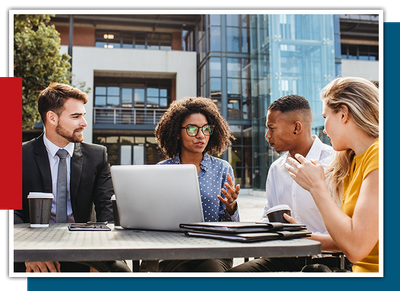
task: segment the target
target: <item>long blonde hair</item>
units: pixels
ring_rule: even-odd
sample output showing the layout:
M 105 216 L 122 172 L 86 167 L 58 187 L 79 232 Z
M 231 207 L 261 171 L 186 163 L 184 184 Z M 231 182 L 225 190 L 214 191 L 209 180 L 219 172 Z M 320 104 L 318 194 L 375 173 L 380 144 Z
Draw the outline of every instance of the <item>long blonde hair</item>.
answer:
M 357 77 L 349 77 L 345 78 L 338 78 L 330 82 L 321 92 L 321 98 L 324 104 L 336 113 L 339 111 L 341 106 L 344 105 L 348 107 L 349 113 L 358 127 L 371 137 L 375 138 L 379 138 L 379 90 L 373 83 L 365 79 Z M 336 202 L 339 202 L 343 187 L 343 181 L 349 174 L 351 163 L 355 155 L 354 150 L 348 149 L 337 153 L 335 157 L 325 172 L 327 176 L 329 185 L 333 192 Z

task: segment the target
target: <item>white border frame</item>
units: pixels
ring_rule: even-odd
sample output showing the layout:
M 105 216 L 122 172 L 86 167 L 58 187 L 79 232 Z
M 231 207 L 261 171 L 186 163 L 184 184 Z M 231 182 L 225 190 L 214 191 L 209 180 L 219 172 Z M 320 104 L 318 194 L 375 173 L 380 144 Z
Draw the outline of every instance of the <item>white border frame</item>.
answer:
M 348 278 L 353 277 L 383 277 L 384 269 L 384 238 L 383 234 L 384 222 L 383 212 L 384 192 L 383 177 L 384 119 L 383 110 L 384 106 L 383 91 L 383 68 L 384 58 L 383 53 L 384 49 L 383 44 L 383 10 L 373 10 L 369 9 L 363 10 L 339 9 L 327 10 L 329 9 L 313 10 L 308 10 L 303 8 L 300 10 L 267 10 L 263 9 L 257 10 L 235 8 L 231 10 L 210 9 L 192 10 L 176 10 L 172 9 L 162 10 L 137 9 L 125 10 L 99 10 L 93 9 L 87 10 L 83 9 L 75 10 L 48 9 L 48 10 L 9 9 L 9 77 L 14 76 L 13 71 L 13 65 L 14 61 L 13 54 L 13 14 L 91 14 L 95 11 L 96 14 L 379 14 L 379 75 L 380 109 L 380 147 L 379 176 L 380 182 L 379 186 L 380 192 L 379 203 L 379 263 L 380 269 L 379 273 L 245 273 L 167 273 L 120 273 L 116 274 L 108 273 L 56 273 L 14 273 L 14 242 L 13 211 L 9 211 L 9 276 L 12 277 L 117 277 L 142 277 L 146 278 L 169 277 L 220 277 L 224 278 L 235 277 L 248 277 L 252 278 L 267 277 L 299 277 L 303 278 L 310 277 L 344 277 Z

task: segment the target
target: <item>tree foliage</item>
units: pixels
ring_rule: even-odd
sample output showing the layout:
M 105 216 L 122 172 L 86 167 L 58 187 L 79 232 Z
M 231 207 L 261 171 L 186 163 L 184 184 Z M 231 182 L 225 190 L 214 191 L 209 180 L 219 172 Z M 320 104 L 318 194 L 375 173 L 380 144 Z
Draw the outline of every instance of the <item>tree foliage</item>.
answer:
M 40 116 L 37 109 L 37 100 L 38 94 L 52 82 L 56 82 L 70 84 L 69 71 L 70 65 L 69 61 L 70 57 L 66 54 L 60 54 L 61 41 L 58 33 L 54 25 L 49 25 L 50 15 L 14 15 L 14 77 L 22 77 L 23 119 L 23 129 L 29 129 L 33 128 L 34 124 L 40 121 Z

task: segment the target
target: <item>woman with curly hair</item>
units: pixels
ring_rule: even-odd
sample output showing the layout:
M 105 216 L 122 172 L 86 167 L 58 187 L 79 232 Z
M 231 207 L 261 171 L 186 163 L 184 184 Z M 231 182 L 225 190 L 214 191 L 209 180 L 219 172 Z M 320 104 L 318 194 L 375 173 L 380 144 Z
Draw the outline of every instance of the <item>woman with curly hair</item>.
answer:
M 155 134 L 160 149 L 167 159 L 158 164 L 194 164 L 197 169 L 204 216 L 204 220 L 209 222 L 220 221 L 239 221 L 238 207 L 236 200 L 239 194 L 240 185 L 234 186 L 233 170 L 229 163 L 211 155 L 215 154 L 219 155 L 223 153 L 231 143 L 230 139 L 233 138 L 226 120 L 221 116 L 216 105 L 209 98 L 199 97 L 187 97 L 173 102 L 156 127 Z M 163 261 L 159 267 L 165 271 L 194 271 L 198 272 L 209 271 L 215 272 L 224 271 L 232 266 L 232 259 L 217 259 L 212 260 L 172 261 Z
M 312 235 L 310 239 L 315 239 L 321 242 L 323 250 L 341 251 L 345 254 L 349 261 L 353 262 L 353 272 L 379 272 L 379 91 L 373 83 L 362 78 L 336 78 L 322 90 L 323 114 L 325 121 L 324 133 L 330 138 L 333 149 L 338 152 L 332 163 L 325 173 L 321 164 L 314 160 L 308 161 L 301 154 L 296 154 L 295 158 L 288 158 L 293 167 L 286 165 L 292 178 L 301 186 L 310 192 L 318 207 L 329 235 Z M 337 208 L 325 182 L 326 175 L 330 184 L 335 191 L 335 198 L 341 197 L 341 209 Z M 284 217 L 291 222 L 295 222 L 291 217 Z

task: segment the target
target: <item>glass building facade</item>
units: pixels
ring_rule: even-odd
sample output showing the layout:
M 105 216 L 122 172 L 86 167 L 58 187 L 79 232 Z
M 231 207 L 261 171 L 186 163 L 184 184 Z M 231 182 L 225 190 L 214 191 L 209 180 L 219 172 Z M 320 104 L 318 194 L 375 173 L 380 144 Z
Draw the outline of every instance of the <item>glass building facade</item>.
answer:
M 236 183 L 240 183 L 242 188 L 253 188 L 252 167 L 252 122 L 251 101 L 252 97 L 251 82 L 250 37 L 250 15 L 225 15 L 214 14 L 202 16 L 198 32 L 198 95 L 208 97 L 212 99 L 228 122 L 235 139 L 231 147 L 222 156 L 233 166 Z
M 198 95 L 210 97 L 220 109 L 223 115 L 227 120 L 236 139 L 233 144 L 223 156 L 233 167 L 237 183 L 243 187 L 255 190 L 264 190 L 269 165 L 278 158 L 278 154 L 269 146 L 265 138 L 266 130 L 265 126 L 267 109 L 269 104 L 280 97 L 290 94 L 299 94 L 308 99 L 314 113 L 313 133 L 321 137 L 323 128 L 322 107 L 319 94 L 321 89 L 336 76 L 335 61 L 334 16 L 313 14 L 239 15 L 202 15 L 198 33 Z
M 308 99 L 314 114 L 313 133 L 319 135 L 321 139 L 324 122 L 322 115 L 322 104 L 320 100 L 320 90 L 335 77 L 335 61 L 333 15 L 253 15 L 251 19 L 251 44 L 252 78 L 251 86 L 254 90 L 252 101 L 254 110 L 252 119 L 253 137 L 253 189 L 264 189 L 269 165 L 278 157 L 276 152 L 268 146 L 265 137 L 266 112 L 269 105 L 278 98 L 290 94 L 298 94 Z

